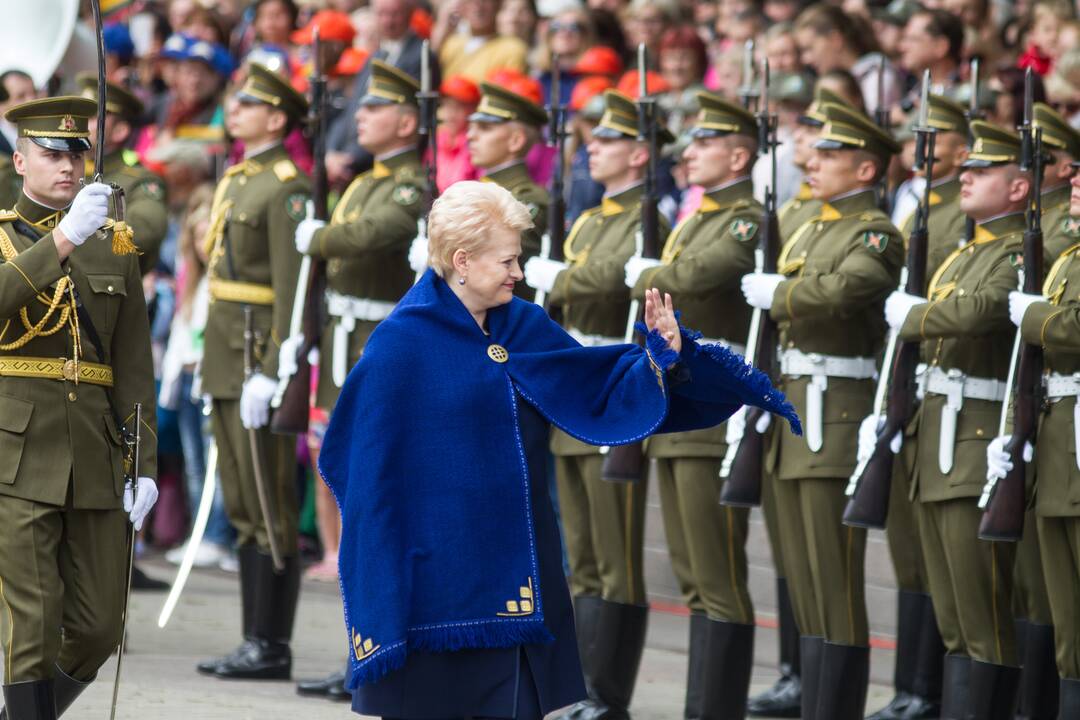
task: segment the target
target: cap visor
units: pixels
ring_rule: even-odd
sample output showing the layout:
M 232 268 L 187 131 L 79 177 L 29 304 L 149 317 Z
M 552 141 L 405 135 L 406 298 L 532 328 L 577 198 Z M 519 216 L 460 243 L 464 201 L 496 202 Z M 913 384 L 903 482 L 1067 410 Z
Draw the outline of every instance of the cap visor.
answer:
M 509 121 L 507 120 L 509 119 L 481 112 L 474 112 L 468 118 L 468 122 L 472 122 L 496 124 L 501 124 Z
M 997 164 L 987 160 L 970 157 L 962 163 L 960 167 L 967 168 L 986 168 Z
M 636 139 L 635 136 L 631 136 L 626 134 L 621 131 L 605 126 L 598 126 L 593 130 L 592 135 L 603 139 Z
M 91 142 L 86 138 L 67 138 L 45 137 L 32 137 L 31 139 L 34 144 L 50 150 L 62 152 L 84 152 L 91 149 Z
M 807 115 L 800 115 L 797 119 L 798 124 L 811 127 L 820 128 L 824 126 L 823 122 Z
M 238 91 L 233 95 L 234 99 L 242 103 L 257 104 L 267 104 L 264 99 L 246 93 L 241 91 Z
M 716 129 L 697 127 L 692 127 L 688 133 L 691 138 L 696 139 L 719 137 L 726 135 L 727 133 Z
M 377 106 L 398 104 L 393 101 L 393 100 L 369 94 L 364 96 L 360 101 L 360 106 Z
M 820 139 L 813 144 L 814 149 L 829 150 L 854 149 L 850 146 L 838 141 L 829 139 Z

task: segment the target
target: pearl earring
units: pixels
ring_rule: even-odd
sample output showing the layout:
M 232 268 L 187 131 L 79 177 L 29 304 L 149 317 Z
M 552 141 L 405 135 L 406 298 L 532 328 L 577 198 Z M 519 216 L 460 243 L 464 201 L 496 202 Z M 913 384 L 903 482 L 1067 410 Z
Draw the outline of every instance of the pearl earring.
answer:
M 463 275 L 461 278 L 460 276 L 458 281 L 460 285 L 465 285 L 466 283 L 466 279 Z

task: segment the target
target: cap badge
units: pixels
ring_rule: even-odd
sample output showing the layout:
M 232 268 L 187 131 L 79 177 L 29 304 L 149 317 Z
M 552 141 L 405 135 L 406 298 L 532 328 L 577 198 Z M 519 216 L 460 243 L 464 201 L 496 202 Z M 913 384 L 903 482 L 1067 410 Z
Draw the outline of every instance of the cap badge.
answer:
M 68 132 L 74 131 L 76 128 L 76 123 L 73 116 L 69 114 L 62 117 L 59 124 L 58 130 Z

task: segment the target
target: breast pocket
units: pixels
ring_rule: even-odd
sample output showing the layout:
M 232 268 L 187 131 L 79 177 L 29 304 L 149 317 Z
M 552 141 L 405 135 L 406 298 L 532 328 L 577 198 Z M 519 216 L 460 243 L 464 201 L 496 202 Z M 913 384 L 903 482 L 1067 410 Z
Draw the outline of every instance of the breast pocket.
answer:
M 84 300 L 99 333 L 105 335 L 111 335 L 116 325 L 116 320 L 123 301 L 127 294 L 125 276 L 116 274 L 91 274 L 87 273 L 88 283 L 92 291 L 92 298 Z
M 228 232 L 229 242 L 225 246 L 226 255 L 225 260 L 228 276 L 250 281 L 253 276 L 257 277 L 263 267 L 267 266 L 266 229 L 261 214 L 235 209 L 230 217 Z M 227 265 L 231 262 L 232 266 Z
M 25 433 L 34 408 L 34 403 L 12 397 L 0 395 L 0 459 L 0 484 L 13 484 L 16 480 L 25 442 Z

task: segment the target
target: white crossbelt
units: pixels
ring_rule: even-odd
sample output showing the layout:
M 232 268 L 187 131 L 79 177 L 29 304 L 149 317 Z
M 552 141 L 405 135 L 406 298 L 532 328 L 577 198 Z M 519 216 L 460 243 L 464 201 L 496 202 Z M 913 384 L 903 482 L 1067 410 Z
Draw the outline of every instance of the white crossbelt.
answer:
M 876 364 L 874 358 L 833 356 L 817 353 L 805 353 L 796 349 L 781 350 L 780 357 L 781 374 L 792 377 L 809 376 L 811 380 L 807 387 L 806 426 L 806 439 L 809 449 L 813 452 L 820 452 L 823 445 L 823 421 L 824 399 L 829 377 L 852 379 L 869 379 L 876 375 Z
M 1080 373 L 1075 373 L 1071 375 L 1064 375 L 1057 373 L 1051 373 L 1044 378 L 1046 396 L 1050 401 L 1055 401 L 1065 397 L 1075 397 L 1079 400 L 1074 407 L 1074 425 L 1075 447 L 1080 449 Z M 1074 454 L 1074 461 L 1080 470 L 1080 450 Z
M 396 303 L 355 297 L 347 295 L 328 289 L 325 294 L 328 312 L 332 316 L 339 319 L 334 328 L 333 353 L 331 368 L 332 378 L 337 387 L 343 386 L 348 372 L 348 358 L 349 336 L 355 328 L 356 321 L 378 322 L 384 319 L 394 310 Z
M 623 337 L 613 336 L 605 336 L 594 334 L 588 334 L 584 333 L 572 327 L 567 329 L 568 334 L 584 347 L 593 347 L 624 344 L 625 340 Z
M 931 367 L 927 375 L 926 392 L 946 396 L 946 402 L 942 409 L 939 439 L 939 470 L 944 474 L 950 473 L 954 463 L 955 438 L 958 418 L 965 398 L 985 401 L 998 402 L 1003 401 L 1005 394 L 1005 381 L 966 376 L 961 371 L 954 369 L 946 371 L 938 367 Z

